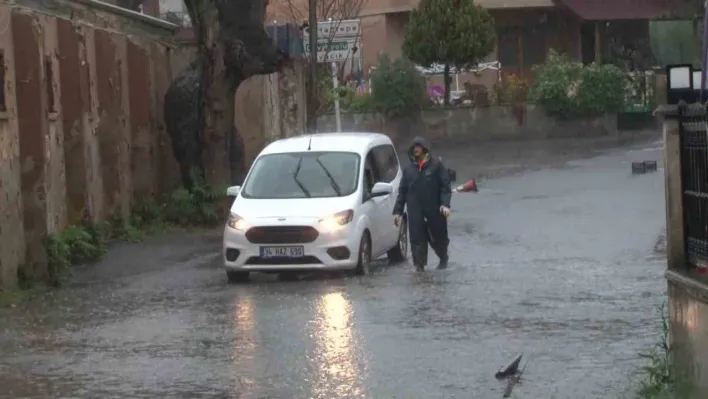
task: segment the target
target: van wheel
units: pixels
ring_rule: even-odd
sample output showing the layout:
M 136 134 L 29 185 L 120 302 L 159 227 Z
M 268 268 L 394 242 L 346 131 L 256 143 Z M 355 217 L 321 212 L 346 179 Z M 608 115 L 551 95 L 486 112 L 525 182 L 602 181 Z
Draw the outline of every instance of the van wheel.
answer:
M 407 219 L 405 214 L 401 220 L 399 228 L 398 241 L 395 247 L 394 247 L 387 252 L 387 256 L 390 264 L 400 263 L 405 261 L 407 257 L 408 243 L 408 232 Z
M 228 271 L 226 272 L 229 283 L 235 284 L 240 283 L 244 283 L 249 281 L 249 277 L 250 273 L 248 272 L 232 271 Z
M 357 265 L 355 269 L 355 274 L 360 275 L 366 275 L 370 274 L 371 264 L 371 242 L 370 237 L 368 231 L 365 231 L 361 238 L 360 242 Z

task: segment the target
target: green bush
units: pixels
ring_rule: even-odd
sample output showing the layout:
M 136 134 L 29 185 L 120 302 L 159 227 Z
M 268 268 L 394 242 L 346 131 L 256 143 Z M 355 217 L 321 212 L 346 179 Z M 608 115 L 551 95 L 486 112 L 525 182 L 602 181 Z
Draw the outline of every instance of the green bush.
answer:
M 422 110 L 428 102 L 425 78 L 421 74 L 410 61 L 400 58 L 393 61 L 385 54 L 380 54 L 377 67 L 370 75 L 372 90 L 370 100 L 372 108 L 386 117 L 392 117 L 416 114 Z
M 544 107 L 549 114 L 560 118 L 571 118 L 590 117 L 620 111 L 627 91 L 627 75 L 617 66 L 593 64 L 584 66 L 552 51 L 547 61 L 534 69 L 535 79 L 531 89 L 532 99 Z
M 69 226 L 63 231 L 48 235 L 45 239 L 45 248 L 47 261 L 49 284 L 53 286 L 59 286 L 70 271 L 70 266 L 96 261 L 102 258 L 106 251 L 105 243 L 101 229 L 96 225 L 92 223 L 87 223 L 81 226 Z

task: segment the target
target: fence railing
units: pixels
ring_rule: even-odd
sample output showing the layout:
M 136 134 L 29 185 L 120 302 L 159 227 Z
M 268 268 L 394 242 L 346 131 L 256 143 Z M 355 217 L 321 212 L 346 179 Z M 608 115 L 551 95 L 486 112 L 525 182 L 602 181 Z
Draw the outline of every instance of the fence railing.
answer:
M 705 107 L 700 104 L 679 107 L 679 126 L 681 153 L 682 187 L 683 195 L 684 227 L 687 261 L 694 266 L 708 263 L 708 114 Z

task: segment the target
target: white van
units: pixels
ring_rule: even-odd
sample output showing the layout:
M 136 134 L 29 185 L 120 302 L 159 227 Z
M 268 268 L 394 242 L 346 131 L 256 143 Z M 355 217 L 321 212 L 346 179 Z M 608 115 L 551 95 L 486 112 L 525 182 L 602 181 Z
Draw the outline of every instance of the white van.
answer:
M 387 253 L 390 262 L 404 261 L 407 254 L 407 225 L 405 216 L 399 228 L 394 223 L 392 213 L 398 191 L 402 173 L 394 146 L 386 135 L 373 133 L 328 133 L 301 136 L 279 140 L 268 145 L 256 158 L 242 186 L 229 187 L 227 194 L 235 197 L 224 232 L 223 247 L 224 262 L 229 282 L 247 281 L 250 272 L 281 272 L 354 269 L 358 274 L 369 274 L 372 260 Z

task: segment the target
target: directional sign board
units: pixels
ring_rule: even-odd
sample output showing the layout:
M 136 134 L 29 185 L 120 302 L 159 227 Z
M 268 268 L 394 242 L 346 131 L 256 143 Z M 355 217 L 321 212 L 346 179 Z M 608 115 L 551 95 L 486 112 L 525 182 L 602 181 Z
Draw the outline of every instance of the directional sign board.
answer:
M 324 62 L 341 61 L 353 58 L 354 55 L 358 56 L 358 52 L 353 51 L 354 47 L 359 47 L 360 20 L 343 20 L 341 21 L 336 21 L 318 22 L 317 42 L 318 40 L 317 56 L 318 62 Z M 305 54 L 309 56 L 310 52 L 309 35 L 305 32 L 303 35 Z

